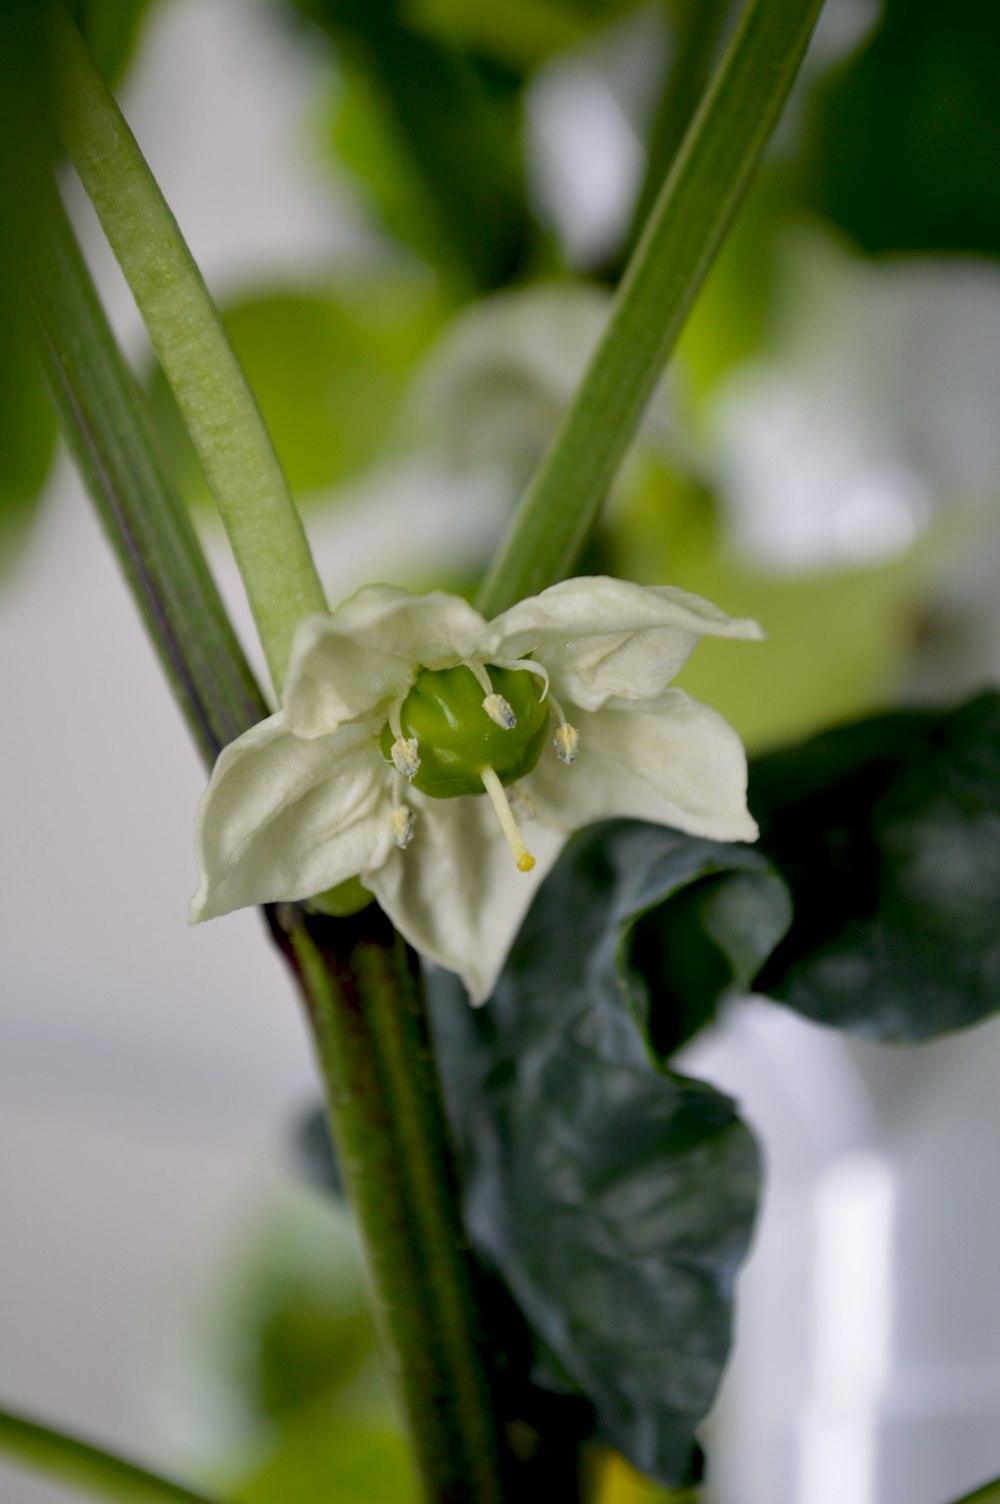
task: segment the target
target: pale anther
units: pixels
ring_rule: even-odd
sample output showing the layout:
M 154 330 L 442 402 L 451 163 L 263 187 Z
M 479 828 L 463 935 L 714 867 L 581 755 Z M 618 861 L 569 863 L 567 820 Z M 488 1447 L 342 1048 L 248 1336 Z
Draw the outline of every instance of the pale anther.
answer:
M 393 809 L 390 821 L 390 827 L 393 840 L 398 848 L 405 849 L 413 838 L 414 818 L 413 812 L 404 805 L 398 805 Z
M 481 662 L 470 660 L 463 664 L 473 674 L 485 694 L 482 707 L 491 720 L 502 729 L 511 730 L 517 725 L 516 716 L 508 701 L 501 695 L 495 693 L 487 671 Z
M 505 730 L 511 730 L 515 728 L 517 723 L 516 716 L 510 704 L 502 695 L 495 693 L 489 693 L 483 701 L 483 709 L 489 717 L 496 725 Z
M 515 859 L 518 869 L 523 872 L 531 871 L 535 865 L 535 859 L 527 849 L 502 785 L 493 767 L 487 766 L 479 772 L 486 792 L 490 799 L 502 830 Z
M 566 765 L 572 764 L 578 754 L 580 743 L 580 732 L 568 722 L 563 722 L 556 730 L 554 734 L 554 743 L 558 757 Z
M 419 753 L 417 738 L 398 737 L 390 749 L 391 760 L 396 771 L 408 779 L 412 779 L 419 770 L 421 762 Z

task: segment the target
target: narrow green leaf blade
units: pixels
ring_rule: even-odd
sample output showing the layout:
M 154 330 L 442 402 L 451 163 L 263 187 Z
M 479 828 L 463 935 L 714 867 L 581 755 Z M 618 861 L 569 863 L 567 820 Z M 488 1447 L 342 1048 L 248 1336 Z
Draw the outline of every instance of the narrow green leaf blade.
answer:
M 593 525 L 694 300 L 724 238 L 787 98 L 821 9 L 823 0 L 747 0 L 733 37 L 692 122 L 618 290 L 607 327 L 562 424 L 515 517 L 502 548 L 481 587 L 477 606 L 490 617 L 520 598 L 538 592 L 568 573 Z
M 120 561 L 177 698 L 205 760 L 211 762 L 221 747 L 268 713 L 233 630 L 190 521 L 166 471 L 136 381 L 121 355 L 64 213 L 53 192 L 35 244 L 29 280 L 44 375 L 65 436 Z
M 126 1504 L 212 1504 L 208 1498 L 147 1470 L 115 1454 L 67 1433 L 53 1429 L 10 1411 L 0 1410 L 0 1452 L 48 1477 L 64 1481 L 98 1497 Z
M 789 884 L 796 913 L 791 929 L 757 979 L 757 986 L 817 1022 L 887 1042 L 916 1042 L 974 1024 L 1000 1009 L 1000 696 L 990 692 L 951 712 L 902 712 L 868 719 L 758 760 L 751 771 L 751 806 L 762 827 L 761 846 Z

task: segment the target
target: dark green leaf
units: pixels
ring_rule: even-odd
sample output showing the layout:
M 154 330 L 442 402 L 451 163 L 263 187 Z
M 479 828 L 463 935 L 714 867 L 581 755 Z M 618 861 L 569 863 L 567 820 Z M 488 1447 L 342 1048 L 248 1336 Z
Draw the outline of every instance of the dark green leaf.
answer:
M 812 204 L 849 232 L 868 253 L 910 250 L 1000 253 L 1000 111 L 1000 9 L 993 0 L 888 0 L 882 22 L 869 42 L 815 93 L 802 182 Z
M 796 914 L 791 929 L 757 979 L 757 986 L 814 1020 L 882 1041 L 912 1042 L 971 1025 L 1000 1009 L 1000 699 L 991 692 L 950 713 L 895 713 L 845 727 L 757 761 L 751 775 L 751 804 L 762 828 L 761 846 L 789 884 Z
M 17 314 L 8 297 L 9 284 L 0 290 L 0 349 L 4 354 L 0 366 L 0 565 L 0 576 L 10 566 L 29 530 L 54 451 L 56 429 L 53 414 Z
M 756 1147 L 727 1097 L 665 1069 L 655 1047 L 688 1033 L 709 1014 L 721 990 L 755 972 L 788 922 L 785 890 L 754 849 L 696 840 L 663 828 L 624 822 L 595 827 L 575 840 L 540 891 L 488 1007 L 469 1011 L 453 978 L 435 972 L 432 983 L 443 1079 L 464 1162 L 469 1229 L 475 1248 L 502 1275 L 533 1329 L 536 1381 L 546 1387 L 583 1394 L 595 1405 L 599 1434 L 643 1470 L 675 1486 L 689 1474 L 696 1425 L 710 1404 L 729 1349 L 732 1280 L 746 1249 L 757 1200 L 759 1171 Z M 678 937 L 694 917 L 707 929 L 679 954 L 658 944 L 641 919 L 655 912 L 664 934 Z M 639 973 L 639 960 L 652 971 L 648 984 Z

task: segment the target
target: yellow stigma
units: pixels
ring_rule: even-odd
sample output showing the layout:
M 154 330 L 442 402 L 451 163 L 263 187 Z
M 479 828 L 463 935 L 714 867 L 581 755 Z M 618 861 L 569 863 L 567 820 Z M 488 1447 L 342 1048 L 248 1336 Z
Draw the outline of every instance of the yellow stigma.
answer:
M 487 794 L 490 799 L 502 830 L 520 871 L 529 873 L 536 865 L 534 857 L 528 851 L 500 780 L 493 768 L 487 765 L 479 773 Z

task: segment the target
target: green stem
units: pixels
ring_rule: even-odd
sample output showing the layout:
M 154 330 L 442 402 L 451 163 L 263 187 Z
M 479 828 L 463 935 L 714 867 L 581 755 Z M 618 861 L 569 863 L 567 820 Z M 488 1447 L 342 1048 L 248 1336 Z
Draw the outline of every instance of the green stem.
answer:
M 55 11 L 57 49 L 56 113 L 59 131 L 133 293 L 157 355 L 178 402 L 228 532 L 275 685 L 279 695 L 295 625 L 304 616 L 327 607 L 302 525 L 254 398 L 194 260 L 133 137 L 72 23 L 58 7 Z
M 268 713 L 234 633 L 189 518 L 167 474 L 138 385 L 120 353 L 53 185 L 38 183 L 35 198 L 42 203 L 26 274 L 44 375 L 65 436 L 130 585 L 162 663 L 201 752 L 209 765 L 223 746 Z
M 688 0 L 671 0 L 667 7 L 673 21 L 673 48 L 659 105 L 649 137 L 646 169 L 624 250 L 624 259 L 631 255 L 652 212 L 664 182 L 674 162 L 709 78 L 711 69 L 732 5 L 730 0 L 703 0 L 695 6 Z
M 984 1485 L 972 1493 L 962 1497 L 956 1504 L 1000 1504 L 1000 1478 Z
M 348 922 L 331 921 L 289 904 L 270 916 L 276 938 L 302 984 L 346 1174 L 370 1263 L 387 1358 L 411 1433 L 428 1500 L 496 1504 L 503 1498 L 493 1398 L 479 1357 L 475 1302 L 448 1136 L 425 1019 L 416 960 L 375 906 Z M 34 174 L 46 184 L 38 233 L 30 248 L 30 286 L 49 381 L 66 431 L 182 703 L 194 725 L 206 759 L 263 712 L 185 513 L 166 482 L 138 390 L 117 350 L 43 163 Z
M 0 1452 L 53 1479 L 60 1480 L 103 1498 L 130 1504 L 212 1504 L 207 1498 L 146 1470 L 115 1454 L 11 1412 L 0 1410 Z
M 348 921 L 306 913 L 298 906 L 280 905 L 268 913 L 275 938 L 297 972 L 326 1088 L 329 1118 L 340 1166 L 367 1248 L 376 1319 L 383 1350 L 407 1422 L 426 1500 L 441 1504 L 498 1504 L 504 1498 L 500 1443 L 490 1387 L 480 1356 L 472 1273 L 459 1212 L 454 1157 L 442 1108 L 417 959 L 374 905 Z
M 607 329 L 548 453 L 519 508 L 499 556 L 484 581 L 477 603 L 488 617 L 567 575 L 593 524 L 694 299 L 737 208 L 790 89 L 820 11 L 823 0 L 750 0 L 691 126 L 616 295 Z

